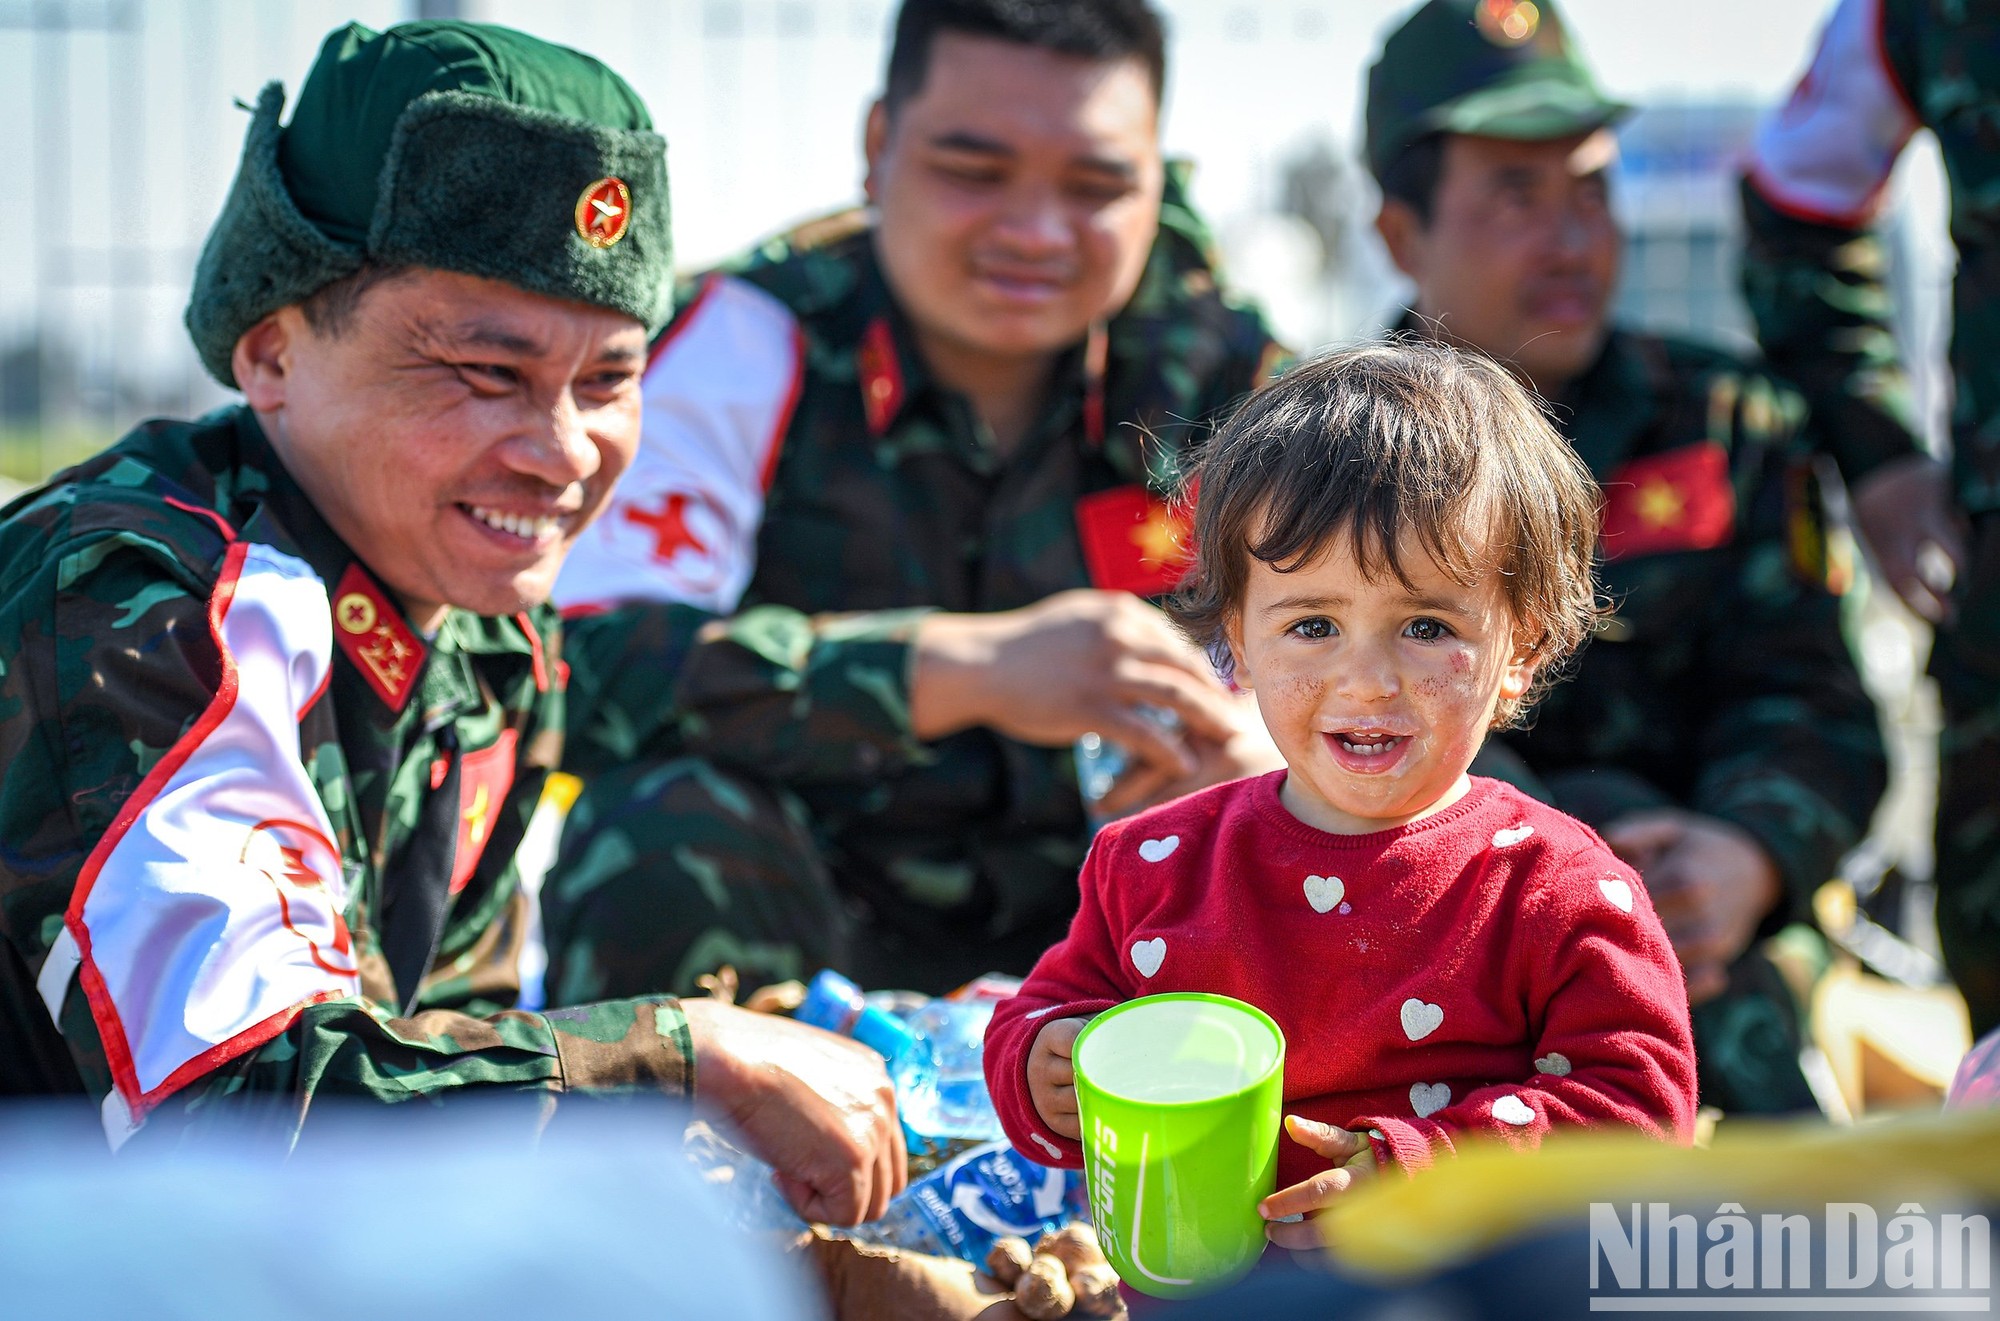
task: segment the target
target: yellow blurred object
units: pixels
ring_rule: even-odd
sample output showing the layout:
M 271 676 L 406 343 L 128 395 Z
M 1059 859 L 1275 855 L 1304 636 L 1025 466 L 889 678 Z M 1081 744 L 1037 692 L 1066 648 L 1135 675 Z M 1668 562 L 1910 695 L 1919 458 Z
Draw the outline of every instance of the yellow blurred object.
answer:
M 1958 1064 L 1971 1045 L 1970 1021 L 1962 998 L 1953 987 L 1925 988 L 1905 987 L 1842 964 L 1829 971 L 1816 987 L 1812 1011 L 1813 1032 L 1853 1113 L 1860 1117 L 1888 1110 L 1938 1107 Z
M 583 787 L 583 781 L 577 776 L 562 772 L 553 772 L 547 777 L 538 805 L 538 811 L 546 810 L 563 817 L 572 808 Z
M 1579 1132 L 1558 1135 L 1533 1152 L 1482 1143 L 1412 1179 L 1389 1177 L 1370 1181 L 1321 1216 L 1332 1258 L 1344 1273 L 1390 1283 L 1447 1269 L 1528 1232 L 1583 1219 L 1591 1202 L 1685 1199 L 1793 1206 L 1844 1200 L 1951 1200 L 1954 1194 L 2000 1199 L 2000 1110 L 1890 1119 L 1856 1128 L 1834 1128 L 1817 1119 L 1783 1122 L 1734 1119 L 1720 1127 L 1707 1151 L 1670 1146 L 1631 1133 Z

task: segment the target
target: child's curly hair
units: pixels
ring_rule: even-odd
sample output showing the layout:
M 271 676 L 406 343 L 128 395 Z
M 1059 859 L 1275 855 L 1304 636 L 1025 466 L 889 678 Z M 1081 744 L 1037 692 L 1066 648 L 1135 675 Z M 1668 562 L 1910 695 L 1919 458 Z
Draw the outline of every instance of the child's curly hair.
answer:
M 1288 573 L 1312 562 L 1341 536 L 1350 535 L 1361 570 L 1372 576 L 1385 569 L 1409 584 L 1397 550 L 1400 537 L 1411 533 L 1443 572 L 1467 587 L 1496 570 L 1518 628 L 1541 663 L 1530 692 L 1495 711 L 1496 728 L 1515 726 L 1587 636 L 1601 611 L 1594 566 L 1601 496 L 1590 473 L 1529 393 L 1507 371 L 1485 356 L 1408 337 L 1306 360 L 1245 402 L 1196 457 L 1184 480 L 1182 497 L 1194 499 L 1195 564 L 1168 608 L 1185 634 L 1208 651 L 1225 675 L 1233 666 L 1224 629 L 1243 602 L 1250 555 Z

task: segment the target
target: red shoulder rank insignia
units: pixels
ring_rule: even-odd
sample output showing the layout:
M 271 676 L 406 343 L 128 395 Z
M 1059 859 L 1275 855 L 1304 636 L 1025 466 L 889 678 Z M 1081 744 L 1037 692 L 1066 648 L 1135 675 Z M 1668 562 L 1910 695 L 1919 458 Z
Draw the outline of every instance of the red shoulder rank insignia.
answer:
M 1086 566 L 1093 585 L 1101 589 L 1129 591 L 1142 596 L 1154 596 L 1173 590 L 1185 575 L 1192 561 L 1192 531 L 1187 510 L 1157 497 L 1138 484 L 1088 494 L 1076 503 L 1075 514 Z
M 496 823 L 514 778 L 518 737 L 515 729 L 503 729 L 495 745 L 464 754 L 460 761 L 460 822 L 449 893 L 457 895 L 470 880 Z
M 1706 440 L 1622 464 L 1605 480 L 1601 532 L 1604 557 L 1607 561 L 1667 551 L 1708 549 L 1728 543 L 1734 534 L 1735 499 L 1729 476 L 1727 452 L 1718 444 Z
M 400 711 L 415 687 L 427 657 L 427 645 L 409 627 L 398 609 L 358 562 L 350 565 L 339 582 L 333 600 L 334 636 L 340 648 L 378 696 L 393 710 Z
M 866 420 L 871 434 L 879 439 L 900 411 L 904 399 L 905 387 L 891 329 L 886 319 L 878 317 L 867 328 L 860 343 L 857 356 L 859 381 Z

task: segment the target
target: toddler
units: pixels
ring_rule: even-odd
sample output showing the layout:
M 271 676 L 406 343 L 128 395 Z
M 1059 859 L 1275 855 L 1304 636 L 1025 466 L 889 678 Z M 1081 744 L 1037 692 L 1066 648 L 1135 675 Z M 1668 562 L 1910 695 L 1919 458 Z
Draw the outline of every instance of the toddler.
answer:
M 1204 790 L 1104 827 L 1082 869 L 1080 907 L 1069 932 L 992 1018 L 984 1060 L 991 1091 L 1012 1142 L 1058 1166 L 1081 1162 L 1070 1049 L 1088 1017 L 1126 999 L 1163 992 L 1219 992 L 1260 1006 L 1284 1030 L 1286 1118 L 1277 1191 L 1260 1205 L 1271 1240 L 1298 1249 L 1321 1244 L 1310 1217 L 1379 1165 L 1415 1171 L 1474 1136 L 1533 1146 L 1556 1125 L 1628 1125 L 1667 1140 L 1689 1141 L 1696 1107 L 1695 1066 L 1682 973 L 1639 879 L 1589 828 L 1506 784 L 1466 773 L 1488 729 L 1508 726 L 1583 640 L 1597 614 L 1593 569 L 1598 495 L 1590 474 L 1515 380 L 1487 359 L 1424 343 L 1394 341 L 1303 363 L 1247 403 L 1203 452 L 1194 471 L 1196 562 L 1172 609 L 1179 623 L 1256 702 L 1287 768 Z

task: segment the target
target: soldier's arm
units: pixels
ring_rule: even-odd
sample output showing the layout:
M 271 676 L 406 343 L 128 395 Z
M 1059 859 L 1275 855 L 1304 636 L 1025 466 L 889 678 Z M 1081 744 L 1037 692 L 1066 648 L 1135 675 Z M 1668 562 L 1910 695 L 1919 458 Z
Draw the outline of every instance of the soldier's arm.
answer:
M 546 1094 L 638 1090 L 684 1095 L 691 1090 L 693 1049 L 684 1015 L 670 998 L 607 1004 L 556 1014 L 503 1013 L 484 1018 L 436 1010 L 401 1019 L 362 995 L 349 919 L 353 898 L 325 805 L 300 759 L 298 714 L 316 700 L 333 659 L 326 589 L 303 563 L 240 540 L 187 550 L 167 528 L 88 537 L 61 546 L 0 608 L 20 649 L 10 656 L 0 728 L 7 760 L 0 809 L 11 851 L 0 877 L 6 931 L 50 1015 L 115 1142 L 145 1127 L 163 1131 L 255 1112 L 261 1124 L 295 1128 L 315 1099 L 344 1095 L 399 1102 L 480 1091 Z
M 1892 300 L 1885 284 L 1887 257 L 1874 226 L 1883 190 L 1903 148 L 1919 124 L 1900 86 L 1897 52 L 1884 48 L 1884 24 L 1876 21 L 1882 0 L 1840 0 L 1812 63 L 1786 104 L 1771 111 L 1759 125 L 1742 194 L 1747 233 L 1742 282 L 1766 353 L 1775 370 L 1801 387 L 1820 422 L 1821 439 L 1851 485 L 1891 460 L 1920 454 L 1907 378 L 1890 327 Z
M 564 768 L 585 774 L 647 756 L 687 753 L 794 783 L 863 778 L 894 772 L 925 753 L 910 724 L 910 689 L 921 610 L 810 617 L 783 607 L 759 606 L 724 618 L 671 602 L 639 602 L 565 621 L 560 652 L 570 666 Z

